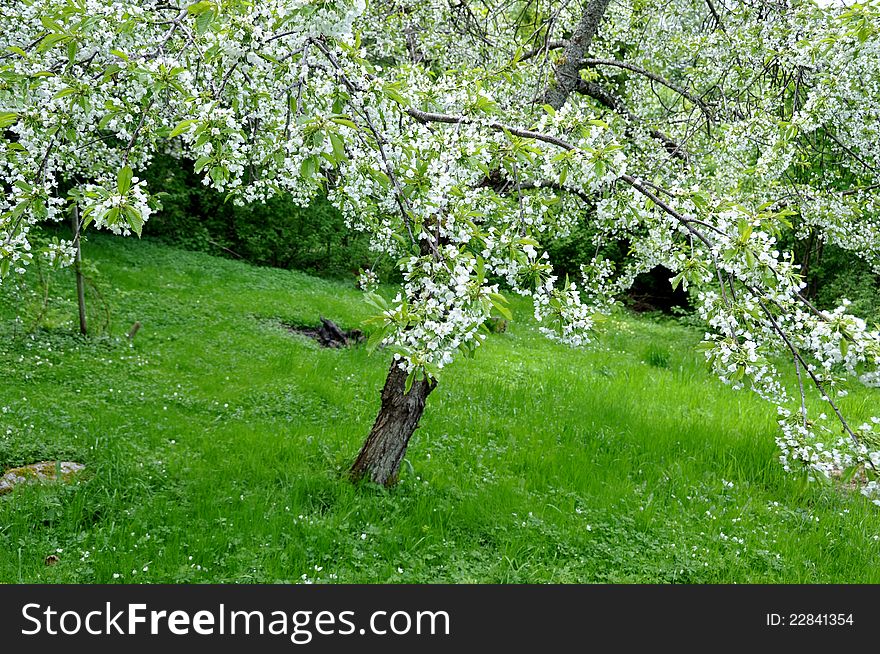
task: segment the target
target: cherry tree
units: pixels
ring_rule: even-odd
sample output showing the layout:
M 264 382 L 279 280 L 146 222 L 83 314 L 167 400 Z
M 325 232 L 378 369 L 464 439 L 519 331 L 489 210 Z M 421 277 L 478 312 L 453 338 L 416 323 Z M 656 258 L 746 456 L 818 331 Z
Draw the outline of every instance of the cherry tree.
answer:
M 366 270 L 360 281 L 376 311 L 371 340 L 393 350 L 378 417 L 351 471 L 353 476 L 391 485 L 441 370 L 457 356 L 474 354 L 485 338 L 486 318 L 507 312 L 504 292 L 530 297 L 543 334 L 577 348 L 595 339 L 596 321 L 639 274 L 662 264 L 693 297 L 707 330 L 702 344 L 708 363 L 730 386 L 753 390 L 777 406 L 782 465 L 821 480 L 847 473 L 878 503 L 876 422 L 852 426 L 837 405 L 847 379 L 880 384 L 880 333 L 841 306 L 823 312 L 805 298 L 802 272 L 786 243 L 809 236 L 851 251 L 880 270 L 880 174 L 880 24 L 873 0 L 850 8 L 821 7 L 810 0 L 372 0 L 197 0 L 3 0 L 0 66 L 0 184 L 0 273 L 21 272 L 36 255 L 64 265 L 74 257 L 74 245 L 64 240 L 35 246 L 32 228 L 79 207 L 80 227 L 139 234 L 154 209 L 151 192 L 136 175 L 158 151 L 193 160 L 205 183 L 243 204 L 285 193 L 304 206 L 322 192 L 341 210 L 350 229 L 367 232 L 374 249 L 397 259 L 405 282 L 391 302 L 374 293 L 375 275 Z M 576 279 L 558 279 L 542 243 L 583 223 L 592 225 L 596 255 Z M 626 240 L 631 253 L 620 266 L 599 256 L 609 240 Z M 805 398 L 812 385 L 831 414 L 809 415 Z

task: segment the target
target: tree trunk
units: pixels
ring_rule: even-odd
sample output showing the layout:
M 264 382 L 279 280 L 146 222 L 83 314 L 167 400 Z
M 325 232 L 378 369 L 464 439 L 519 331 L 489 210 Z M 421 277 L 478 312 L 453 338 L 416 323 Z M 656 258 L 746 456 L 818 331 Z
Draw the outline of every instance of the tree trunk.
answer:
M 73 232 L 73 240 L 75 247 L 75 258 L 74 265 L 76 281 L 77 297 L 79 317 L 79 327 L 81 335 L 87 335 L 87 330 L 86 313 L 84 283 L 82 272 L 81 235 L 78 205 L 74 204 L 71 214 L 71 221 Z
M 555 69 L 555 78 L 545 91 L 544 101 L 555 109 L 560 109 L 566 102 L 570 94 L 578 85 L 581 79 L 580 74 L 581 62 L 590 48 L 592 41 L 598 30 L 610 0 L 588 0 L 584 5 L 583 13 L 576 27 L 563 52 L 560 62 Z
M 409 441 L 417 426 L 424 410 L 427 397 L 436 386 L 436 381 L 427 381 L 423 379 L 415 379 L 409 393 L 404 393 L 408 373 L 399 367 L 398 362 L 393 360 L 381 394 L 381 408 L 370 433 L 350 471 L 353 481 L 367 478 L 378 485 L 391 486 L 396 482 L 400 465 L 404 457 Z

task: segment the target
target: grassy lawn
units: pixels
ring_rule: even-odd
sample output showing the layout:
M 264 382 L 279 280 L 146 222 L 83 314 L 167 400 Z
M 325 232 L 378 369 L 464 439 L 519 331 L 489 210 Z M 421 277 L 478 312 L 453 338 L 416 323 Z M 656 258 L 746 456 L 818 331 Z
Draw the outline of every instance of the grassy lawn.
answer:
M 113 322 L 110 333 L 86 340 L 75 335 L 72 273 L 54 274 L 47 327 L 27 336 L 13 322 L 22 301 L 0 289 L 0 469 L 47 459 L 81 460 L 88 467 L 78 484 L 23 487 L 0 498 L 0 582 L 580 582 L 880 582 L 880 509 L 857 495 L 788 477 L 776 461 L 774 409 L 746 392 L 734 392 L 713 379 L 693 347 L 701 334 L 683 326 L 618 315 L 592 349 L 574 350 L 548 342 L 537 333 L 526 305 L 514 303 L 516 318 L 509 331 L 492 337 L 474 360 L 459 360 L 440 378 L 395 489 L 355 488 L 341 477 L 373 422 L 389 353 L 324 349 L 282 328 L 279 323 L 316 323 L 321 314 L 351 329 L 369 314 L 354 286 L 172 249 L 144 241 L 92 237 L 84 248 Z M 880 402 L 880 392 L 855 389 L 842 403 L 856 422 Z M 124 334 L 136 319 L 144 325 L 130 345 Z M 61 559 L 51 567 L 43 561 L 53 552 Z

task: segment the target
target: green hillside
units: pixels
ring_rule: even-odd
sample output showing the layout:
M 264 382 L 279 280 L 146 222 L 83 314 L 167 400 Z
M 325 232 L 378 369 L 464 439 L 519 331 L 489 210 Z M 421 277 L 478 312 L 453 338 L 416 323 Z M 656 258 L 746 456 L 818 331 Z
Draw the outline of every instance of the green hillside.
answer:
M 88 466 L 78 484 L 22 487 L 0 498 L 0 582 L 682 582 L 880 582 L 880 508 L 852 493 L 786 476 L 777 462 L 773 407 L 744 392 L 734 392 L 714 379 L 693 347 L 701 333 L 677 324 L 617 315 L 591 350 L 574 350 L 551 343 L 538 334 L 527 305 L 514 302 L 515 318 L 508 332 L 492 336 L 474 359 L 457 361 L 442 376 L 409 451 L 397 488 L 354 487 L 342 477 L 371 425 L 390 355 L 380 351 L 323 349 L 283 325 L 316 324 L 323 315 L 348 328 L 357 327 L 370 313 L 355 286 L 178 250 L 145 241 L 93 237 L 84 247 L 101 298 L 91 296 L 93 320 L 103 333 L 84 340 L 75 334 L 72 272 L 53 273 L 43 328 L 25 333 L 40 298 L 0 288 L 0 470 L 46 459 L 78 460 Z M 857 421 L 879 402 L 880 392 L 855 389 L 843 403 Z M 134 321 L 143 323 L 131 344 L 125 335 Z

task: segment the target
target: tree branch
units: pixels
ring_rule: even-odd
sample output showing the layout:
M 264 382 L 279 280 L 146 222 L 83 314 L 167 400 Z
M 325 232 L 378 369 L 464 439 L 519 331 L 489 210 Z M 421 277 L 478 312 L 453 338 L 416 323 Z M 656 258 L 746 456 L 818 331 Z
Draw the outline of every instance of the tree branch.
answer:
M 412 212 L 408 201 L 405 196 L 392 166 L 385 151 L 386 140 L 374 125 L 367 110 L 363 109 L 360 113 L 368 129 L 376 140 L 377 148 L 386 170 L 385 171 L 395 190 L 395 199 L 412 244 L 417 243 L 411 224 L 411 216 Z M 352 92 L 358 91 L 357 87 L 352 83 L 332 53 L 318 39 L 309 39 L 314 44 L 336 70 L 345 86 Z
M 518 192 L 525 190 L 550 189 L 575 195 L 579 198 L 586 204 L 592 205 L 595 201 L 588 194 L 578 189 L 564 186 L 560 183 L 548 180 L 524 180 L 518 179 L 515 183 L 515 190 Z M 500 172 L 496 170 L 489 175 L 477 186 L 483 188 L 490 188 L 499 194 L 504 194 L 510 191 L 510 180 L 505 179 L 501 176 Z
M 496 121 L 483 122 L 466 116 L 457 116 L 419 110 L 408 106 L 404 111 L 413 118 L 423 123 L 466 124 L 477 124 L 482 125 L 493 131 L 505 131 L 517 136 L 549 143 L 557 146 L 566 150 L 576 150 L 577 148 L 563 139 L 533 131 L 506 125 Z
M 695 96 L 686 89 L 656 73 L 630 63 L 616 60 L 587 58 L 581 61 L 581 68 L 585 67 L 608 66 L 620 68 L 634 72 L 654 81 L 674 91 L 701 109 L 701 110 L 711 122 L 714 120 L 711 112 L 708 106 L 702 99 Z
M 712 0 L 705 0 L 705 1 L 717 27 L 726 32 L 721 17 L 716 8 Z
M 621 99 L 597 83 L 581 80 L 575 90 L 581 94 L 590 96 L 604 106 L 620 115 L 631 125 L 643 125 L 644 121 L 633 113 L 624 103 Z M 648 128 L 648 132 L 651 137 L 661 142 L 669 154 L 684 161 L 688 161 L 688 153 L 679 143 L 661 131 L 653 128 Z
M 562 40 L 560 41 L 549 41 L 537 48 L 526 52 L 519 57 L 519 61 L 524 61 L 549 51 L 563 48 L 568 45 L 568 41 Z

